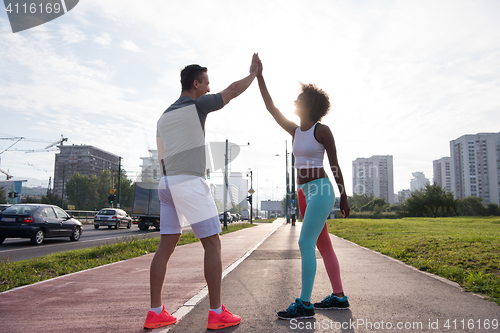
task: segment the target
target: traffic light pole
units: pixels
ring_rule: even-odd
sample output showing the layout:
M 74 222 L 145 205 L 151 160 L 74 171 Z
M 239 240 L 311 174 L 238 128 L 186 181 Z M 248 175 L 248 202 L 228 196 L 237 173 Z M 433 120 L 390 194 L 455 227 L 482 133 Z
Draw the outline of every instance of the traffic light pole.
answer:
M 252 217 L 253 219 L 253 194 L 251 194 L 250 197 L 250 223 L 253 224 Z M 251 187 L 249 188 L 253 189 L 253 175 L 252 170 L 250 170 L 251 182 Z
M 228 229 L 227 228 L 227 211 L 226 213 L 227 207 L 227 195 L 228 177 L 227 172 L 228 172 L 227 168 L 228 162 L 228 139 L 226 139 L 225 152 L 224 176 L 223 192 L 224 198 L 223 197 L 224 207 L 224 228 Z
M 119 162 L 118 177 L 118 181 L 117 198 L 117 208 L 120 208 L 120 197 L 121 179 L 121 157 L 119 157 Z
M 291 194 L 291 199 L 292 205 L 291 203 L 292 217 L 292 226 L 295 226 L 296 218 L 296 213 L 295 215 L 296 207 L 295 188 L 295 159 L 293 153 L 291 155 L 292 166 L 291 164 L 291 174 L 292 172 L 291 179 L 292 183 Z
M 287 140 L 286 142 L 286 155 L 285 153 L 286 161 L 286 206 L 285 210 L 286 218 L 287 223 L 290 223 L 290 189 L 289 178 L 288 157 L 287 144 Z

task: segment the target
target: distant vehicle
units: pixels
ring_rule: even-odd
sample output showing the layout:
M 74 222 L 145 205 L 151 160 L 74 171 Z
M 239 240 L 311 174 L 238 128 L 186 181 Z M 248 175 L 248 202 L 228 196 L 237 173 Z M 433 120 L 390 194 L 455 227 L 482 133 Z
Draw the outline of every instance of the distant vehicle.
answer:
M 45 238 L 54 237 L 69 237 L 71 241 L 77 241 L 80 239 L 83 229 L 82 223 L 75 219 L 59 207 L 54 205 L 34 204 L 15 204 L 0 212 L 0 245 L 7 238 L 30 238 L 33 245 L 41 245 Z
M 233 222 L 232 215 L 230 213 L 226 212 L 227 216 L 227 222 L 231 223 Z M 224 213 L 220 213 L 219 215 L 219 219 L 222 224 L 224 221 Z
M 131 228 L 132 218 L 124 211 L 120 209 L 114 208 L 104 208 L 97 213 L 94 218 L 94 228 L 98 230 L 100 226 L 106 226 L 110 229 L 114 226 L 117 230 L 121 226 L 125 226 L 129 229 Z
M 158 231 L 160 228 L 160 203 L 158 193 L 158 183 L 136 182 L 134 188 L 134 198 L 132 214 L 134 218 L 134 224 L 137 223 L 140 230 L 148 230 L 150 226 L 155 227 Z
M 232 218 L 232 221 L 235 222 L 239 221 L 239 214 L 231 214 Z
M 241 220 L 249 220 L 249 210 L 247 209 L 243 209 L 242 212 L 241 216 Z

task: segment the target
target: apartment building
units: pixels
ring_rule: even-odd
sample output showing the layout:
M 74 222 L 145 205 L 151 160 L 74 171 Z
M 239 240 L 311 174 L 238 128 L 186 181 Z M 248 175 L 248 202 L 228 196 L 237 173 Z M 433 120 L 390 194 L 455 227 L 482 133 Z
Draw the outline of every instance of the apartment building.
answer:
M 369 158 L 358 158 L 352 162 L 353 186 L 353 193 L 360 194 L 373 195 L 377 197 L 385 198 L 387 202 L 394 204 L 394 186 L 393 163 L 393 155 L 376 155 Z
M 62 196 L 65 185 L 72 175 L 77 172 L 83 175 L 92 176 L 99 176 L 101 171 L 106 170 L 118 173 L 119 165 L 119 156 L 89 145 L 69 145 L 67 146 L 59 145 L 60 152 L 55 155 L 54 182 L 54 193 L 59 196 Z
M 454 140 L 450 141 L 450 149 L 452 164 L 451 173 L 451 177 L 454 183 L 454 191 L 456 199 L 462 199 L 469 196 L 477 196 L 483 198 L 483 203 L 486 204 L 490 202 L 500 204 L 500 133 L 480 133 L 473 135 L 464 135 Z
M 411 180 L 410 184 L 410 188 L 411 192 L 419 191 L 425 189 L 426 185 L 430 184 L 430 180 L 426 178 L 424 173 L 422 172 L 415 172 L 411 174 L 415 177 Z
M 454 187 L 455 183 L 452 180 L 451 173 L 452 165 L 452 161 L 451 157 L 444 157 L 440 159 L 433 161 L 433 182 L 436 183 L 447 192 L 454 193 Z

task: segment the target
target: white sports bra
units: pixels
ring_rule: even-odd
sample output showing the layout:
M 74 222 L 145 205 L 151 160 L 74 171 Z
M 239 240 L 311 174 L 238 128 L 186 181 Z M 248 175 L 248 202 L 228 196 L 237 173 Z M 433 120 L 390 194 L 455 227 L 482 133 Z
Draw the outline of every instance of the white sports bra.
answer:
M 323 163 L 324 153 L 325 149 L 323 144 L 319 143 L 316 139 L 314 135 L 316 126 L 319 124 L 315 123 L 310 129 L 306 131 L 301 131 L 300 126 L 296 128 L 294 137 L 293 146 L 293 153 L 295 157 L 295 169 L 318 168 L 323 168 Z

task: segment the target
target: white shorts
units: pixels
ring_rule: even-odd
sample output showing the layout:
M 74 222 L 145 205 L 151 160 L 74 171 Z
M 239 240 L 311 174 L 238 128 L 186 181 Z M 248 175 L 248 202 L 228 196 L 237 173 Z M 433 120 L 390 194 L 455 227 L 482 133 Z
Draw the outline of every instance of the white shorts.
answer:
M 177 175 L 173 176 L 163 176 L 160 181 L 158 191 L 160 202 L 160 234 L 180 234 L 182 230 L 182 226 L 185 219 L 189 223 L 196 238 L 205 238 L 220 233 L 221 229 L 216 206 L 214 201 L 210 193 L 210 189 L 204 178 L 196 176 L 184 175 Z

